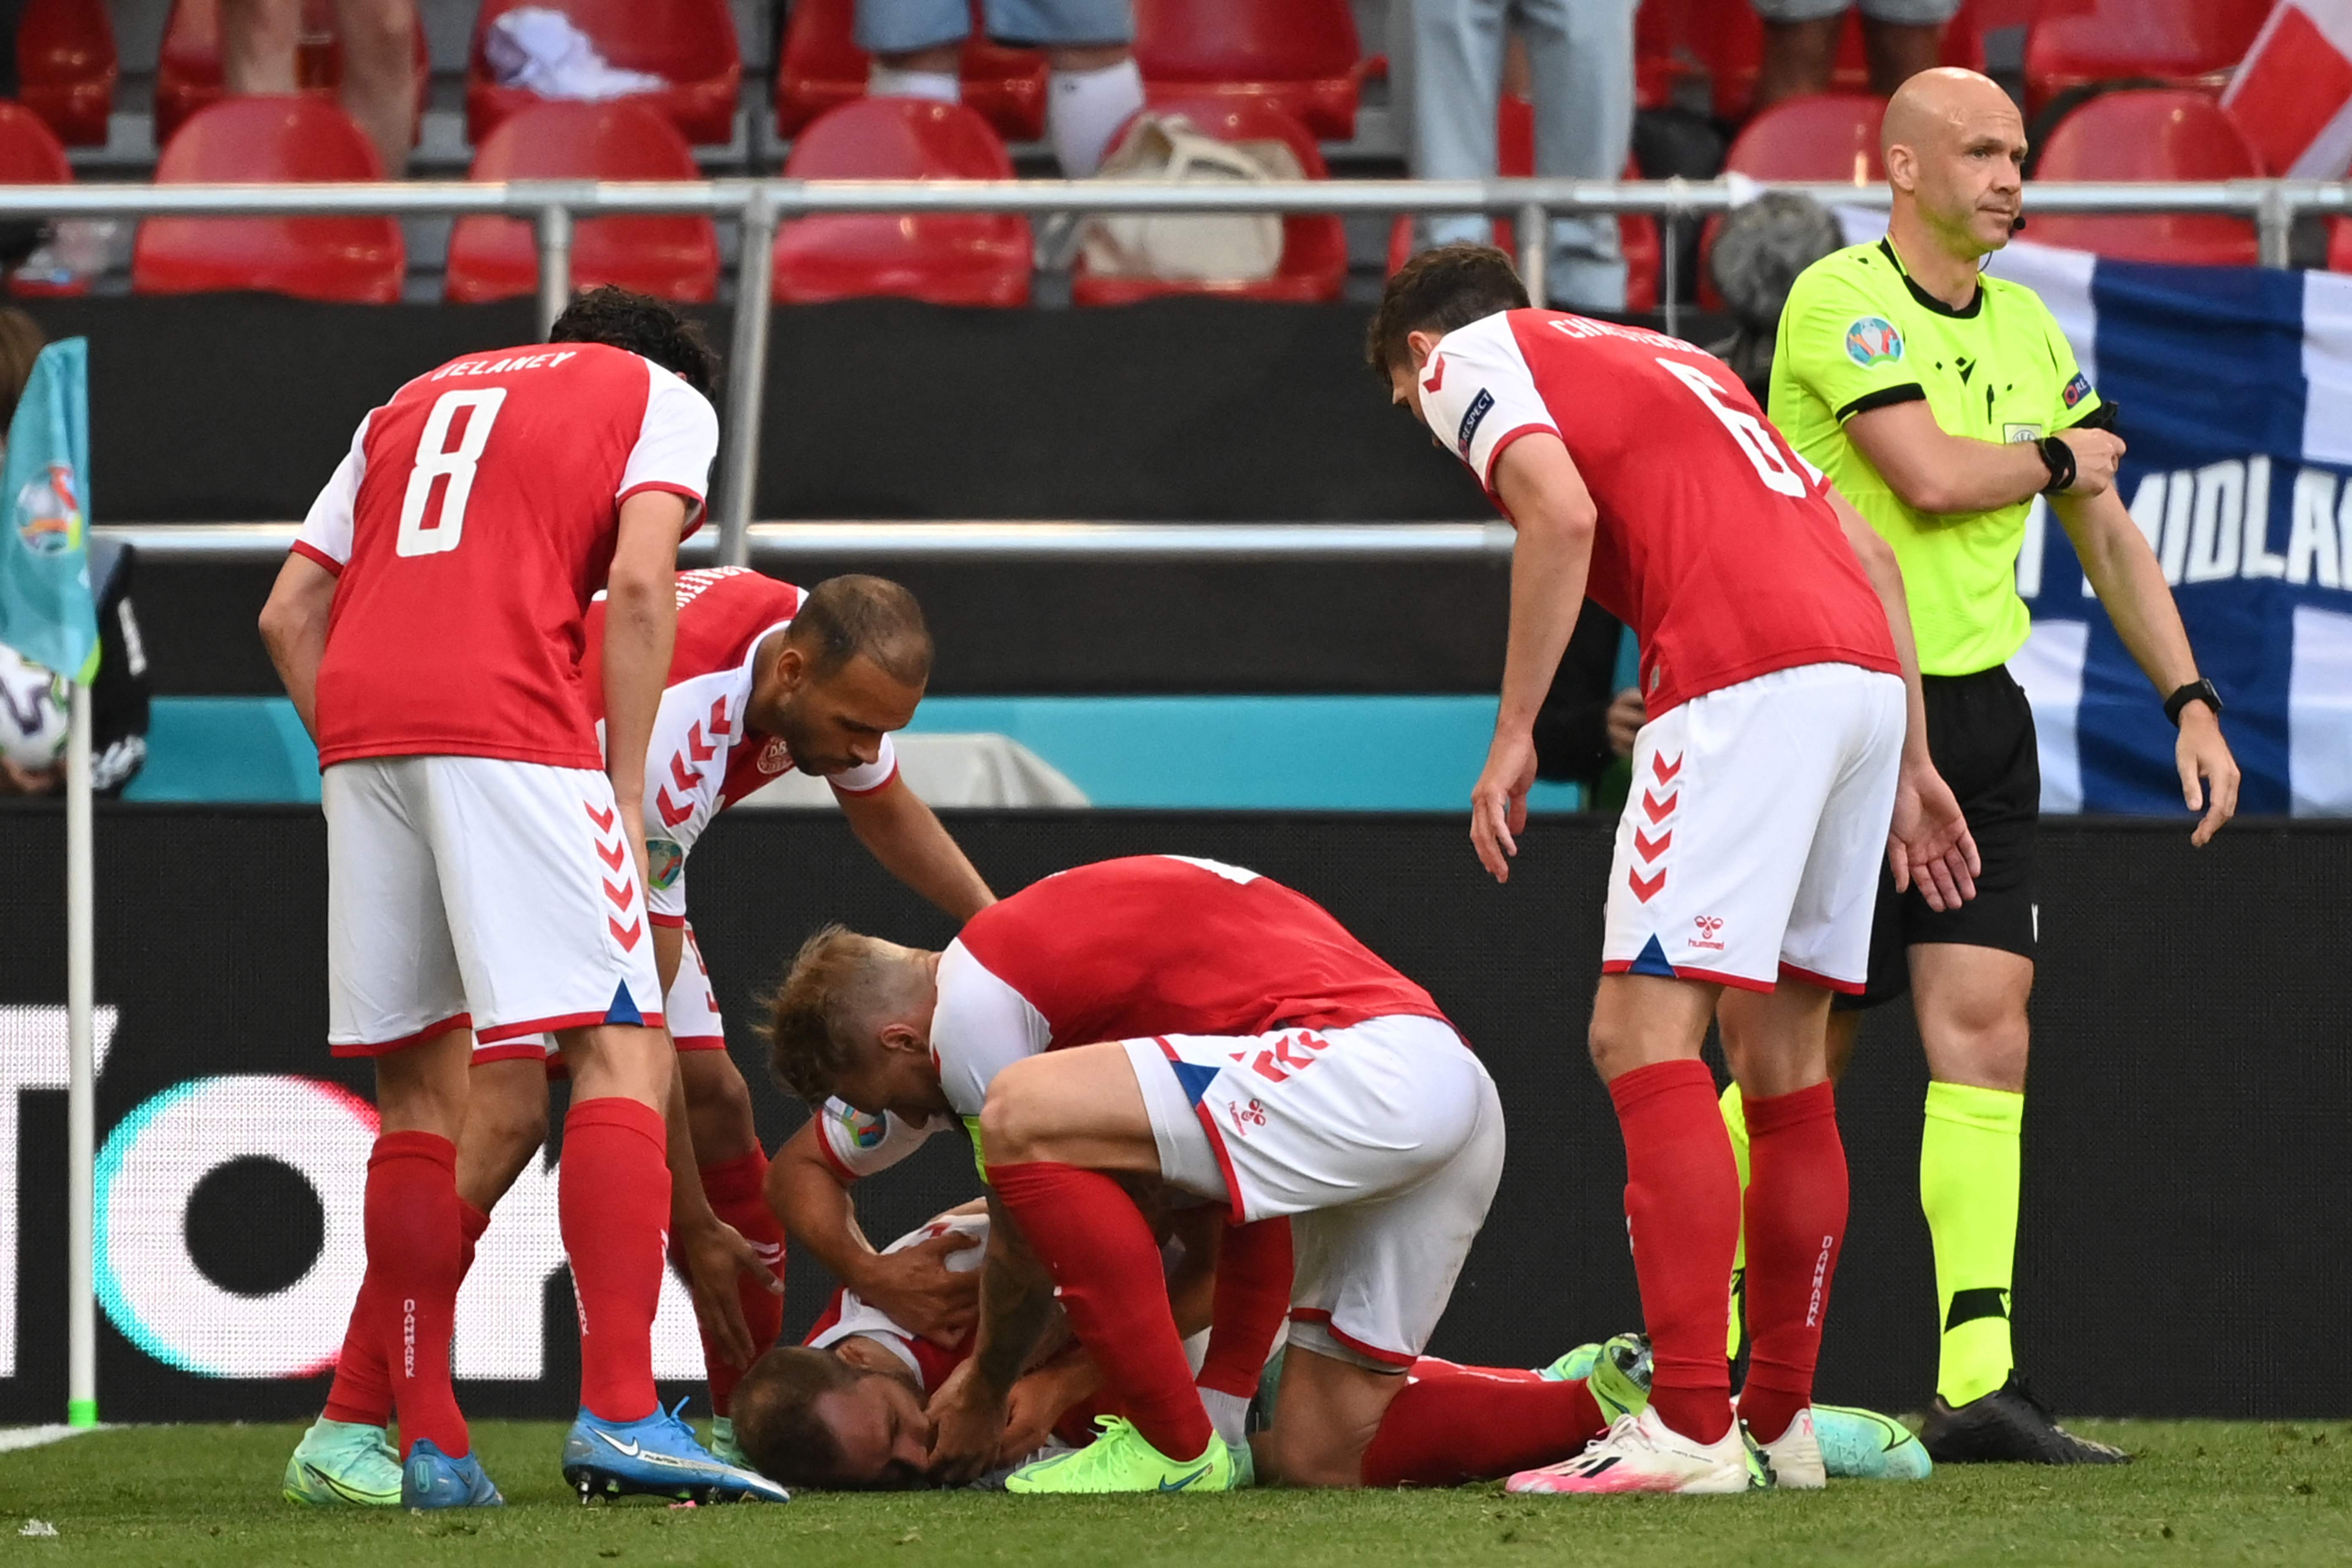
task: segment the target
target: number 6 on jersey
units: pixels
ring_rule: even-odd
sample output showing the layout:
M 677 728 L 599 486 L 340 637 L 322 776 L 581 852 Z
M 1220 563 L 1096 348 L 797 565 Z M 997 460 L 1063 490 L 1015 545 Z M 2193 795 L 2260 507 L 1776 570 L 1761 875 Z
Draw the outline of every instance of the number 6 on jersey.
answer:
M 466 510 L 477 468 L 508 390 L 496 387 L 449 391 L 437 399 L 430 411 L 418 442 L 416 458 L 404 495 L 395 546 L 396 555 L 411 558 L 457 550 L 461 541 Z M 446 448 L 451 426 L 460 411 L 471 411 L 456 448 Z M 425 518 L 437 479 L 446 479 L 436 517 L 429 524 Z

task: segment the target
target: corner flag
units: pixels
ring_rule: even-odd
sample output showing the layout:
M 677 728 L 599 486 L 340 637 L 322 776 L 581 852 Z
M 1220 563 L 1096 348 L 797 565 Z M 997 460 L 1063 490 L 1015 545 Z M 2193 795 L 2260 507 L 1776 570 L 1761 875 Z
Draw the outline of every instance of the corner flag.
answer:
M 99 637 L 87 554 L 89 507 L 87 342 L 78 338 L 48 344 L 38 354 L 10 425 L 5 464 L 0 466 L 0 517 L 5 517 L 5 537 L 0 537 L 0 641 L 27 659 L 68 675 L 86 686 L 94 675 L 99 657 Z

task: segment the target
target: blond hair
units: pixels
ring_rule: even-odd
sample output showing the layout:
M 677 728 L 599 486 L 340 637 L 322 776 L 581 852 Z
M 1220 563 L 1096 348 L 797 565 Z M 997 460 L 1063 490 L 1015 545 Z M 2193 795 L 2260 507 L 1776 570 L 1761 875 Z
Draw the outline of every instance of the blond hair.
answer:
M 758 1030 L 770 1046 L 770 1072 L 780 1087 L 814 1106 L 830 1098 L 862 1039 L 870 1032 L 874 1016 L 901 981 L 895 945 L 852 931 L 836 922 L 825 925 L 803 942 L 781 984 L 761 1000 L 767 1016 Z

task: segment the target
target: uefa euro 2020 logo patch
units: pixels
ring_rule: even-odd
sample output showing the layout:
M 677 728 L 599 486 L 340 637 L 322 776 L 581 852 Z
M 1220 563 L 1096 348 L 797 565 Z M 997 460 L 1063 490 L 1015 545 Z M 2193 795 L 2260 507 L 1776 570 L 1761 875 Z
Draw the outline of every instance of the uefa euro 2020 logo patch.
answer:
M 647 839 L 650 886 L 655 889 L 666 890 L 675 886 L 682 870 L 685 851 L 676 841 L 661 837 Z
M 15 524 L 23 542 L 31 551 L 45 554 L 61 553 L 74 547 L 79 541 L 83 520 L 77 498 L 74 470 L 65 464 L 49 464 L 46 476 L 24 484 L 15 499 Z
M 859 1151 L 869 1152 L 880 1145 L 887 1132 L 887 1117 L 869 1115 L 845 1108 L 838 1114 L 843 1129 L 854 1147 Z
M 1845 351 L 1857 365 L 1867 368 L 1878 363 L 1900 362 L 1905 353 L 1904 341 L 1898 330 L 1889 321 L 1874 316 L 1858 319 L 1850 324 L 1844 335 Z

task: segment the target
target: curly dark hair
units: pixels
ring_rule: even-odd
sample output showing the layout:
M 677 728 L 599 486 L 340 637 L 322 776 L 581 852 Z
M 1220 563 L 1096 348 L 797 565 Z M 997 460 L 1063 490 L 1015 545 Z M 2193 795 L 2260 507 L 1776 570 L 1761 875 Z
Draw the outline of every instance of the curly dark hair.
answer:
M 634 353 L 675 374 L 708 399 L 714 395 L 719 362 L 698 324 L 683 317 L 666 301 L 609 284 L 577 292 L 549 331 L 550 342 L 596 342 Z
M 1529 298 L 1507 255 L 1490 245 L 1454 244 L 1435 247 L 1414 258 L 1390 279 L 1367 335 L 1366 360 L 1372 372 L 1385 379 L 1392 364 L 1407 360 L 1406 339 L 1413 331 L 1450 331 L 1504 310 L 1528 308 Z

